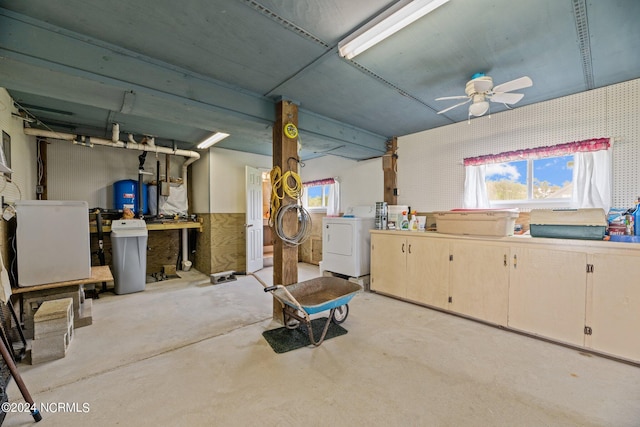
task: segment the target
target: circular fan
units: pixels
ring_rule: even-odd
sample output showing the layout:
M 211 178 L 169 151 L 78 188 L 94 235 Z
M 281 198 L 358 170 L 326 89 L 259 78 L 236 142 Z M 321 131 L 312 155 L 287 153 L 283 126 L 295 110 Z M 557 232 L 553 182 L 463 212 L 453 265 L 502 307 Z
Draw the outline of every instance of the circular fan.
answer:
M 478 117 L 484 115 L 489 109 L 489 101 L 507 104 L 514 104 L 518 102 L 523 98 L 524 94 L 518 93 L 509 93 L 512 91 L 530 87 L 533 83 L 531 79 L 526 76 L 498 85 L 494 87 L 492 78 L 481 73 L 475 73 L 466 85 L 465 90 L 466 95 L 442 97 L 436 99 L 436 101 L 465 99 L 466 100 L 438 112 L 437 114 L 441 114 L 460 106 L 472 102 L 469 108 L 469 117 L 474 116 Z

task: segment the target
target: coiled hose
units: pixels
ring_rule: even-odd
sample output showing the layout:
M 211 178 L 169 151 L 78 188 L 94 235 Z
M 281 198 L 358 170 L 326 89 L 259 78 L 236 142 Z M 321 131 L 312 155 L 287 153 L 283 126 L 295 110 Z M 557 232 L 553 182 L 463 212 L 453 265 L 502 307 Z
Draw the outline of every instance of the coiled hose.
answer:
M 270 215 L 269 224 L 275 229 L 276 233 L 282 241 L 290 245 L 299 245 L 308 239 L 311 233 L 311 218 L 309 213 L 301 204 L 300 200 L 302 196 L 303 188 L 302 182 L 299 175 L 292 171 L 288 171 L 283 174 L 279 166 L 275 166 L 270 173 L 271 183 L 272 183 Z M 286 213 L 292 209 L 296 209 L 297 223 L 298 221 L 297 233 L 291 236 L 286 235 L 283 230 L 283 219 Z M 281 207 L 281 202 L 286 195 L 296 200 L 296 202 Z
M 311 217 L 307 210 L 302 206 L 296 203 L 292 203 L 281 207 L 277 212 L 275 224 L 275 230 L 282 241 L 290 245 L 297 246 L 307 240 L 311 233 Z M 298 226 L 298 231 L 293 235 L 289 236 L 284 233 L 283 228 L 283 220 L 288 211 L 296 209 L 296 214 Z

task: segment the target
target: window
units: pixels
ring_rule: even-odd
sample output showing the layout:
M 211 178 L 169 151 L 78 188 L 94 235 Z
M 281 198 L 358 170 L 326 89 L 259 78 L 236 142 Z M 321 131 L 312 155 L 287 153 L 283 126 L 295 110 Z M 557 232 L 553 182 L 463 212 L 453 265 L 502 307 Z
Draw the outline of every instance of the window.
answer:
M 334 216 L 338 215 L 340 211 L 339 182 L 338 178 L 326 178 L 328 179 L 317 180 L 303 183 L 304 190 L 302 197 L 303 208 L 310 210 L 319 210 L 326 211 L 327 216 Z
M 319 185 L 305 186 L 305 191 L 303 195 L 303 205 L 307 208 L 326 208 L 328 205 L 330 188 L 332 184 L 324 184 Z
M 465 173 L 464 208 L 516 207 L 529 209 L 537 207 L 554 208 L 602 208 L 607 212 L 611 204 L 611 146 L 609 138 L 598 138 L 545 147 L 541 147 L 481 156 L 464 159 Z
M 572 202 L 572 186 L 574 158 L 573 154 L 564 156 L 550 157 L 489 164 L 486 167 L 485 183 L 487 188 L 487 195 L 490 202 L 532 202 L 544 200 L 562 202 Z

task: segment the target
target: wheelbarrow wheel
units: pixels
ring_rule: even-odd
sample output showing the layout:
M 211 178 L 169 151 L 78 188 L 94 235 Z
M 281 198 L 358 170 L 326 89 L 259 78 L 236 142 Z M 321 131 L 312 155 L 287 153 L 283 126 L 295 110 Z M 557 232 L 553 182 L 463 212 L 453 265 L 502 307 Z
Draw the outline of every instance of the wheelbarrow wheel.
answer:
M 298 320 L 291 316 L 287 310 L 288 309 L 283 309 L 283 318 L 284 324 L 286 328 L 291 330 L 296 329 L 299 327 L 300 323 Z M 297 310 L 296 313 L 297 315 Z
M 333 314 L 332 321 L 333 323 L 338 325 L 344 322 L 348 316 L 349 311 L 349 307 L 348 304 L 344 304 L 344 305 L 336 307 Z

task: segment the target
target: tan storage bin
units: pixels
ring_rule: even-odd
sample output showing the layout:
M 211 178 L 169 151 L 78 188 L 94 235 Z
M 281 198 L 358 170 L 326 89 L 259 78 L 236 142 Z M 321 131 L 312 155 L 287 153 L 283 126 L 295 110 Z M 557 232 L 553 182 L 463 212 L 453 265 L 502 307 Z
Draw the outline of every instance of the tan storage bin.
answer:
M 514 234 L 514 227 L 516 219 L 519 215 L 518 210 L 486 210 L 478 209 L 464 210 L 456 210 L 435 212 L 437 232 L 449 234 L 489 236 L 510 236 Z
M 602 240 L 605 234 L 607 223 L 606 215 L 604 209 L 598 208 L 584 208 L 582 209 L 532 209 L 530 216 L 530 233 L 532 237 L 564 238 L 574 239 Z

